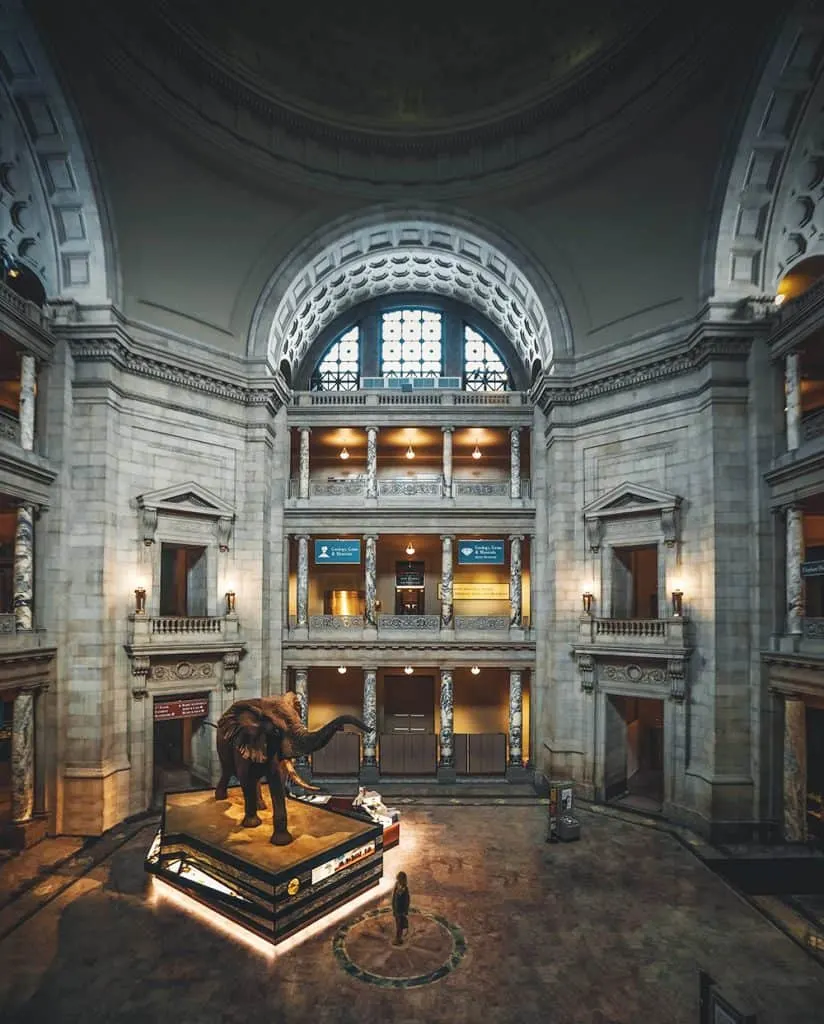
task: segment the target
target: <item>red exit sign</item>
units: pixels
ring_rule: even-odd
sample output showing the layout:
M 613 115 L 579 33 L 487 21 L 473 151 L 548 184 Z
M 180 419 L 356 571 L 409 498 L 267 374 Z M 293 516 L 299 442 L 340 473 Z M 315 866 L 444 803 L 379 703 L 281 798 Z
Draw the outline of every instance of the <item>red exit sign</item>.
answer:
M 208 712 L 208 696 L 196 697 L 162 701 L 156 700 L 154 706 L 154 720 L 158 721 L 181 718 L 205 716 Z

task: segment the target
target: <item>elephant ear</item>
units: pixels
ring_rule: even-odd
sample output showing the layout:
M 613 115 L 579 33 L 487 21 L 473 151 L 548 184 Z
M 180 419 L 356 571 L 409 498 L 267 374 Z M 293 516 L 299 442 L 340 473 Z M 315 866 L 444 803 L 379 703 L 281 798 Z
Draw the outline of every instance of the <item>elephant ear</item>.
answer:
M 275 730 L 275 723 L 262 709 L 253 705 L 238 703 L 232 709 L 231 719 L 226 728 L 226 737 L 243 759 L 258 763 L 265 763 L 268 759 L 268 740 Z

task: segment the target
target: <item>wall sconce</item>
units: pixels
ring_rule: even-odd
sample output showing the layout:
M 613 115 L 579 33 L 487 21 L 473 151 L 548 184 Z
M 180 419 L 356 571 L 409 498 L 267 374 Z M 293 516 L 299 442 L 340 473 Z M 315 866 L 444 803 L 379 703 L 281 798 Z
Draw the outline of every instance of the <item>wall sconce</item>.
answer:
M 683 617 L 683 592 L 680 588 L 676 588 L 671 593 L 673 617 Z
M 473 665 L 470 670 L 472 675 L 476 676 L 480 673 L 480 669 L 478 665 Z
M 141 587 L 142 588 L 136 588 L 134 592 L 135 598 L 135 614 L 145 614 L 146 606 L 146 589 Z
M 346 674 L 347 670 L 346 666 L 342 665 L 340 665 L 337 670 L 340 675 Z
M 345 461 L 349 459 L 350 455 L 347 448 L 344 446 L 340 452 L 340 459 Z
M 226 592 L 225 596 L 226 604 L 226 611 L 227 615 L 233 614 L 235 610 L 236 597 L 235 592 L 230 590 Z
M 410 556 L 414 555 L 416 550 L 414 546 L 411 541 L 407 545 L 405 549 L 405 553 Z
M 585 589 L 582 594 L 582 599 L 583 609 L 585 614 L 591 614 L 591 609 L 594 595 L 589 589 Z
M 406 666 L 404 669 L 404 673 L 408 675 L 410 675 L 414 673 L 414 668 L 411 666 Z

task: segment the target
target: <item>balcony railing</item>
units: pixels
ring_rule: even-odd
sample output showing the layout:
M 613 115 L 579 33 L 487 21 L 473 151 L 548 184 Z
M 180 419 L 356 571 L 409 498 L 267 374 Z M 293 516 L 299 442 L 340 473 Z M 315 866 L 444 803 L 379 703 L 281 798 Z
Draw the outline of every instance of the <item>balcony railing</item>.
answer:
M 426 632 L 438 632 L 440 628 L 440 615 L 378 615 L 378 628 L 379 634 L 383 631 Z
M 360 615 L 315 615 L 309 617 L 308 623 L 310 631 L 319 631 L 334 632 L 350 630 L 362 630 L 364 626 L 364 618 Z
M 824 618 L 803 618 L 803 637 L 807 640 L 824 641 Z
M 802 441 L 808 442 L 824 435 L 824 409 L 821 409 L 803 418 L 801 423 Z
M 20 426 L 18 416 L 9 410 L 4 408 L 0 407 L 0 439 L 9 440 L 16 444 L 20 444 Z
M 585 616 L 580 619 L 580 635 L 589 642 L 595 644 L 622 646 L 630 645 L 644 647 L 685 647 L 687 622 L 684 617 L 663 619 L 633 619 L 599 618 Z
M 378 494 L 382 497 L 433 497 L 442 498 L 446 495 L 442 477 L 388 477 L 378 479 Z M 309 498 L 366 497 L 366 477 L 361 475 L 342 478 L 309 479 Z M 457 498 L 492 497 L 505 499 L 510 497 L 510 480 L 465 480 L 453 478 L 453 496 Z M 296 499 L 299 493 L 299 480 L 293 477 L 289 482 L 289 498 Z M 521 481 L 521 497 L 529 499 L 531 492 L 531 481 L 524 477 Z
M 382 634 L 401 632 L 407 635 L 417 633 L 431 634 L 440 632 L 440 615 L 398 615 L 382 614 L 377 617 L 377 630 L 379 639 Z M 360 615 L 309 615 L 308 620 L 309 635 L 346 633 L 351 639 L 365 630 L 365 618 Z M 454 627 L 457 633 L 508 634 L 510 627 L 509 616 L 484 615 L 480 616 L 455 616 Z M 529 630 L 529 619 L 524 616 L 520 630 Z M 296 618 L 290 615 L 290 629 L 296 629 Z
M 166 617 L 150 618 L 151 633 L 164 635 L 219 634 L 223 631 L 224 619 L 220 617 Z
M 152 617 L 133 613 L 129 618 L 130 643 L 137 645 L 148 645 L 171 644 L 177 647 L 209 645 L 236 640 L 239 635 L 239 619 L 235 616 L 160 616 Z
M 522 392 L 464 392 L 456 390 L 433 391 L 387 392 L 374 390 L 351 392 L 298 392 L 293 395 L 292 404 L 299 406 L 391 406 L 408 405 L 449 407 L 454 406 L 521 407 L 528 404 L 528 395 Z

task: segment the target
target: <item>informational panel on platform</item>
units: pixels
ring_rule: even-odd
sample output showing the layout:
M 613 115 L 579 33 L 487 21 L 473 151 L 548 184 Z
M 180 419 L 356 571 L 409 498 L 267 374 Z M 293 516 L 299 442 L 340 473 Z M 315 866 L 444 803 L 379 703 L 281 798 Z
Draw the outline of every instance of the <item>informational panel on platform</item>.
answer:
M 503 540 L 468 539 L 458 541 L 458 564 L 482 564 L 503 565 L 505 560 L 505 549 Z
M 361 560 L 361 541 L 357 539 L 336 539 L 315 539 L 314 544 L 314 558 L 316 564 L 359 564 Z

